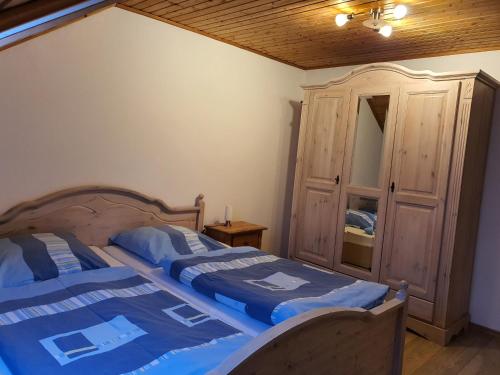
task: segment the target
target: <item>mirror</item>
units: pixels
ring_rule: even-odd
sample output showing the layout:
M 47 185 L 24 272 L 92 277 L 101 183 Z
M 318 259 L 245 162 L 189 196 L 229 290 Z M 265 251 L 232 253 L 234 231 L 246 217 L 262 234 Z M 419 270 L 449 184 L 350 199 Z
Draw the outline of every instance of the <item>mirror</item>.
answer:
M 382 158 L 384 134 L 389 106 L 390 95 L 381 95 L 379 96 L 372 96 L 360 97 L 358 101 L 358 111 L 357 122 L 353 153 L 351 175 L 351 185 L 379 188 L 379 178 L 380 166 Z
M 373 252 L 375 244 L 378 204 L 378 200 L 373 198 L 368 198 L 351 195 L 348 199 L 345 216 L 345 223 L 343 240 L 342 259 L 341 263 L 371 271 Z

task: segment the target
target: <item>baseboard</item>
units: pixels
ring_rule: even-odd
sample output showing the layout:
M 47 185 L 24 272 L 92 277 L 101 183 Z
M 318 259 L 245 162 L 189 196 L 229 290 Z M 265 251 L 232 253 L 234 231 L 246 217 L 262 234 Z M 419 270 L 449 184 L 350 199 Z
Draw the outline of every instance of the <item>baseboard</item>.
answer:
M 468 313 L 467 315 L 458 320 L 451 325 L 446 329 L 441 328 L 413 317 L 409 316 L 407 320 L 407 328 L 412 331 L 425 338 L 442 346 L 447 346 L 453 336 L 457 335 L 464 330 L 467 330 L 469 323 L 469 318 Z
M 500 337 L 500 331 L 495 330 L 488 327 L 483 326 L 475 323 L 470 323 L 470 327 L 473 329 L 476 329 L 489 334 L 493 335 L 497 337 Z

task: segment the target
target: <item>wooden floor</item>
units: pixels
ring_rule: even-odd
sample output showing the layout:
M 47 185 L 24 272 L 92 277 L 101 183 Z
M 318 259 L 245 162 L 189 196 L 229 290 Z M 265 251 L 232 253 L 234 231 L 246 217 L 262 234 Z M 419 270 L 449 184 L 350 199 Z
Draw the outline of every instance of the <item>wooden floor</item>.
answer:
M 406 337 L 403 375 L 438 375 L 445 374 L 453 375 L 457 374 L 462 375 L 470 375 L 474 374 L 489 375 L 496 375 L 500 374 L 500 335 L 496 335 L 472 326 L 467 333 L 457 337 L 446 347 L 442 347 L 412 333 L 408 332 Z

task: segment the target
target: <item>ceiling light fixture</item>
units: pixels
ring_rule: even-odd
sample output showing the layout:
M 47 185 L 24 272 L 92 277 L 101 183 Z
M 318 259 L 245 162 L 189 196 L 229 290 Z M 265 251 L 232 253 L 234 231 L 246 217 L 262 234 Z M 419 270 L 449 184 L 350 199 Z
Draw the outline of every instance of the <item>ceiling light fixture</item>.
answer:
M 396 6 L 393 11 L 393 15 L 395 19 L 399 20 L 403 18 L 407 15 L 407 11 L 408 11 L 406 6 L 402 4 L 400 4 Z
M 370 10 L 369 14 L 370 18 L 364 21 L 363 24 L 364 26 L 373 30 L 377 32 L 383 36 L 387 38 L 391 36 L 393 29 L 392 25 L 388 23 L 384 20 L 384 10 L 379 7 Z M 349 14 L 341 13 L 336 15 L 335 22 L 338 27 L 342 27 L 343 26 L 350 21 L 354 19 L 355 14 L 353 13 Z M 393 13 L 393 17 L 398 20 L 404 18 L 407 13 L 407 6 L 400 4 L 394 7 Z M 362 14 L 362 13 L 355 15 L 357 16 Z
M 392 26 L 387 24 L 380 28 L 378 32 L 385 37 L 390 37 L 392 33 Z
M 340 27 L 344 26 L 347 22 L 353 19 L 353 14 L 345 14 L 341 13 L 343 14 L 337 14 L 335 18 L 335 21 L 336 25 Z

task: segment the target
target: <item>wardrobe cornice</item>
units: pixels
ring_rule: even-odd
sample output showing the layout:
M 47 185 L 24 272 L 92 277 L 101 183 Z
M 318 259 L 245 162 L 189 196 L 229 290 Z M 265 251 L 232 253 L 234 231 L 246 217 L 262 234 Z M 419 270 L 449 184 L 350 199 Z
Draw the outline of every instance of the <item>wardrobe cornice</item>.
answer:
M 389 63 L 374 63 L 360 66 L 343 75 L 333 79 L 324 84 L 310 85 L 306 85 L 300 86 L 305 90 L 325 89 L 333 86 L 342 84 L 347 82 L 355 77 L 367 72 L 378 71 L 386 71 L 398 73 L 412 79 L 418 79 L 436 81 L 465 80 L 463 79 L 477 79 L 495 89 L 500 88 L 500 82 L 487 73 L 481 70 L 469 71 L 444 72 L 438 73 L 427 70 L 423 70 L 419 71 L 410 69 L 400 65 Z

